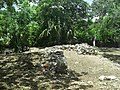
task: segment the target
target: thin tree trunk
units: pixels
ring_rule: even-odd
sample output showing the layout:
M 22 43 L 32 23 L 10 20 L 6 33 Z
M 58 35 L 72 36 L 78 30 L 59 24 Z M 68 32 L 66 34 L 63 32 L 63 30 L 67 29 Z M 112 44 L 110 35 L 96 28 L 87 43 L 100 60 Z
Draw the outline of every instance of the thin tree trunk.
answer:
M 93 46 L 96 46 L 96 35 L 93 40 Z

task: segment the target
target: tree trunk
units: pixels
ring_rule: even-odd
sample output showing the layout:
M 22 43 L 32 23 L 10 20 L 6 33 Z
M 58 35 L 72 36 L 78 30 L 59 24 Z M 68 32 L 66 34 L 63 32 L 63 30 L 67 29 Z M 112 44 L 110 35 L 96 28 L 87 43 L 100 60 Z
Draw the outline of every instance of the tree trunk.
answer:
M 93 46 L 96 46 L 96 35 L 93 40 Z

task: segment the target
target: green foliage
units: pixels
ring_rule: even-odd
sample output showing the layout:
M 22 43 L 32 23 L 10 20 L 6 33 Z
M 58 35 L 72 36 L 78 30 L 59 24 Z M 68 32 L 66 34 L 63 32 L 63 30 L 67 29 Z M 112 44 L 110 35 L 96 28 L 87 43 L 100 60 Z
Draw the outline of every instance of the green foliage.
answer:
M 97 40 L 101 43 L 105 45 L 114 45 L 120 43 L 120 36 L 119 36 L 120 34 L 119 29 L 120 31 L 119 27 L 120 29 L 120 18 L 119 14 L 120 15 L 119 11 L 120 9 L 120 5 L 117 0 L 94 0 L 92 5 L 93 15 L 99 17 L 99 18 L 96 22 L 95 24 L 94 22 L 94 27 L 90 30 L 94 30 L 93 33 L 95 35 L 97 35 Z
M 1 47 L 5 46 L 10 47 L 15 49 L 15 51 L 24 51 L 25 47 L 32 46 L 48 46 L 58 44 L 75 43 L 76 41 L 79 43 L 85 42 L 86 43 L 92 44 L 93 40 L 97 41 L 98 45 L 103 44 L 101 45 L 106 45 L 109 43 L 119 44 L 120 42 L 120 11 L 120 7 L 119 0 L 94 0 L 92 6 L 91 4 L 91 8 L 85 1 L 81 0 L 38 0 L 40 1 L 34 0 L 1 0 L 0 3 L 0 45 Z M 92 22 L 92 17 L 94 18 L 96 15 L 99 19 L 94 22 Z
M 31 21 L 27 26 L 29 35 L 28 42 L 29 42 L 29 46 L 32 46 L 36 44 L 36 40 L 37 40 L 35 36 L 37 36 L 37 33 L 39 29 L 39 24 L 37 22 L 33 21 Z
M 42 5 L 40 2 L 38 11 L 39 15 L 38 18 L 41 20 L 42 26 L 41 25 L 42 32 L 40 33 L 38 42 L 39 44 L 42 40 L 42 44 L 45 45 L 47 42 L 49 46 L 50 45 L 63 43 L 66 43 L 72 40 L 74 36 L 74 31 L 76 26 L 76 22 L 77 24 L 78 20 L 80 21 L 84 18 L 86 18 L 87 14 L 87 3 L 83 2 L 85 1 L 80 0 L 80 1 L 78 0 L 74 1 L 70 0 L 66 0 L 61 2 L 60 0 L 57 1 L 53 0 L 50 1 L 42 0 Z
M 10 39 L 10 33 L 8 32 L 9 18 L 10 17 L 6 18 L 8 16 L 5 14 L 9 14 L 5 11 L 4 11 L 0 13 L 0 46 L 9 45 Z

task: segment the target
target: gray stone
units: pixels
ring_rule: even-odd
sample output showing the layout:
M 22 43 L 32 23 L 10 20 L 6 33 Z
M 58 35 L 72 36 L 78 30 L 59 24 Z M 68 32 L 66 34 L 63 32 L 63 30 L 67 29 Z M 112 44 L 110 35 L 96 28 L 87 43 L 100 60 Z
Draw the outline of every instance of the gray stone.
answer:
M 100 82 L 101 81 L 106 80 L 117 80 L 117 77 L 113 76 L 105 76 L 103 75 L 99 77 Z
M 67 64 L 65 58 L 63 54 L 63 51 L 61 50 L 57 50 L 49 49 L 51 50 L 47 50 L 47 57 L 46 55 L 47 59 L 46 62 L 45 60 L 42 66 L 47 65 L 48 66 L 47 69 L 52 73 L 62 74 L 63 73 L 67 73 Z
M 77 86 L 78 85 L 80 89 L 84 89 L 93 87 L 94 85 L 92 81 L 85 82 L 81 81 L 75 81 L 71 83 L 71 86 L 76 85 Z

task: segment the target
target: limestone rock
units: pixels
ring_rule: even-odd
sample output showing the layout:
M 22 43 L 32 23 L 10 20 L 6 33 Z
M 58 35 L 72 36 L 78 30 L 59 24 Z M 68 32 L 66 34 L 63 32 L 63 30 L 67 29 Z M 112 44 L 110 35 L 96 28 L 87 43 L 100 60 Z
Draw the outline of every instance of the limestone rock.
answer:
M 92 55 L 97 55 L 98 54 L 98 50 L 94 47 L 89 45 L 86 43 L 82 43 L 82 44 L 68 45 L 60 45 L 62 46 L 57 45 L 52 47 L 53 50 L 53 48 L 56 49 L 67 50 L 71 51 L 71 50 L 75 51 L 79 54 L 82 54 L 87 55 L 85 54 Z
M 103 75 L 99 77 L 100 82 L 101 81 L 106 80 L 117 80 L 117 77 L 113 76 L 105 76 Z
M 44 63 L 43 61 L 43 65 L 41 65 L 47 67 L 47 70 L 51 72 L 52 73 L 58 73 L 56 74 L 63 73 L 67 73 L 67 64 L 65 58 L 63 54 L 63 51 L 61 50 L 48 50 L 47 53 L 47 57 L 46 55 L 47 59 Z
M 83 44 L 76 44 L 75 47 L 75 51 L 79 54 L 87 54 L 92 55 L 90 54 L 95 55 L 99 52 L 96 50 L 97 49 L 91 46 L 86 43 L 81 43 Z
M 70 85 L 71 87 L 74 86 L 76 87 L 77 85 L 77 88 L 82 89 L 90 88 L 94 86 L 93 82 L 91 81 L 86 82 L 80 81 L 75 81 L 70 83 L 72 84 Z M 78 88 L 78 86 L 79 86 L 79 87 Z

